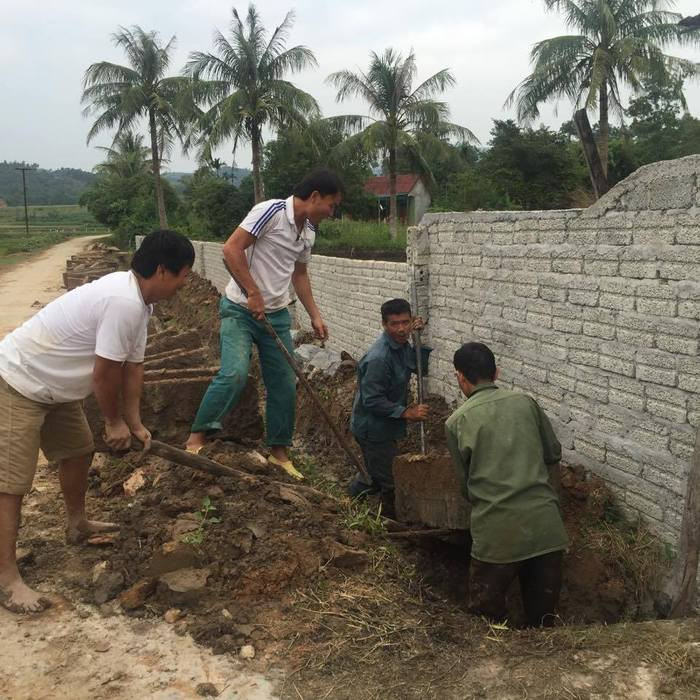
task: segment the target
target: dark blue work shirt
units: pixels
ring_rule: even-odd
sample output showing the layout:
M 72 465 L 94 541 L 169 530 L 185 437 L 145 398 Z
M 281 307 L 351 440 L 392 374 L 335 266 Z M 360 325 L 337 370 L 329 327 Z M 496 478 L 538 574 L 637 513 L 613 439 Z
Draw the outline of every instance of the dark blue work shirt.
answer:
M 381 442 L 400 439 L 406 435 L 406 420 L 400 417 L 408 406 L 408 389 L 411 372 L 416 372 L 416 352 L 410 342 L 402 345 L 393 341 L 387 333 L 383 332 L 359 362 L 357 369 L 357 386 L 354 399 L 351 423 L 351 430 L 357 439 Z M 431 348 L 423 347 L 422 352 L 423 373 L 427 375 L 428 359 Z

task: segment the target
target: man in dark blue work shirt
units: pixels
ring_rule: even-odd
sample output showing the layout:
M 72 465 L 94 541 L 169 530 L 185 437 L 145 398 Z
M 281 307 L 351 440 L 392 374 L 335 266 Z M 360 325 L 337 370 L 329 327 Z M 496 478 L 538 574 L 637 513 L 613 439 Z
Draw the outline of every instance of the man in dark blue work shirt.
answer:
M 380 306 L 384 331 L 358 363 L 357 385 L 351 420 L 351 430 L 361 448 L 366 468 L 372 480 L 368 485 L 358 474 L 348 486 L 348 493 L 354 497 L 369 493 L 380 492 L 383 515 L 393 518 L 395 514 L 392 464 L 397 451 L 396 441 L 406 435 L 406 421 L 418 422 L 428 417 L 428 406 L 424 404 L 408 405 L 410 373 L 416 372 L 416 352 L 408 341 L 413 330 L 422 330 L 423 319 L 412 317 L 410 304 L 404 299 L 392 299 Z M 427 373 L 427 362 L 431 348 L 422 348 L 423 373 Z

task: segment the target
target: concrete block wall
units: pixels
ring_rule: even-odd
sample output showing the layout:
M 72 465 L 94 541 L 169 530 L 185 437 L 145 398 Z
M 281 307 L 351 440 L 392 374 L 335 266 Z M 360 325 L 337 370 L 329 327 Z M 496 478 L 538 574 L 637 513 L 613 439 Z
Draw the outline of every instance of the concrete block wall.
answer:
M 452 402 L 461 400 L 453 377 L 452 354 L 463 340 L 481 340 L 493 348 L 501 369 L 501 383 L 533 395 L 547 411 L 562 442 L 568 462 L 582 464 L 605 479 L 629 510 L 640 513 L 670 544 L 677 541 L 687 479 L 700 412 L 700 193 L 697 182 L 700 157 L 695 156 L 643 167 L 587 210 L 429 214 L 409 234 L 409 254 L 422 280 L 422 295 L 428 299 L 427 340 L 434 348 L 428 389 Z
M 500 382 L 533 395 L 549 413 L 569 462 L 582 465 L 604 478 L 628 510 L 638 513 L 670 544 L 677 543 L 687 478 L 700 416 L 700 264 L 700 155 L 643 167 L 586 210 L 428 214 L 409 233 L 408 259 L 413 265 L 313 256 L 310 271 L 315 296 L 330 329 L 330 347 L 360 357 L 380 330 L 379 306 L 387 297 L 408 296 L 409 273 L 418 281 L 418 311 L 428 320 L 425 341 L 434 347 L 428 389 L 453 404 L 461 400 L 454 378 L 451 355 L 462 342 L 478 339 L 492 346 L 502 373 Z M 229 279 L 222 262 L 220 244 L 197 242 L 195 270 L 209 279 L 222 291 Z M 308 328 L 308 319 L 300 304 L 294 304 L 299 325 Z

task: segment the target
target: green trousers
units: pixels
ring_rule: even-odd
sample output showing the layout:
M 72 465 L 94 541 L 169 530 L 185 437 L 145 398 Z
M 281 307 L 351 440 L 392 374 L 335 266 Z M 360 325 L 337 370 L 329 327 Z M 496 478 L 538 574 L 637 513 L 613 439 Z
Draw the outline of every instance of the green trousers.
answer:
M 192 432 L 209 432 L 222 429 L 222 420 L 236 405 L 247 382 L 253 343 L 257 346 L 266 393 L 266 443 L 271 446 L 287 446 L 292 444 L 295 419 L 296 385 L 295 374 L 275 343 L 274 339 L 266 333 L 261 323 L 255 320 L 248 310 L 223 296 L 219 306 L 221 321 L 220 333 L 221 367 L 204 395 L 192 426 Z M 290 332 L 291 318 L 288 310 L 286 308 L 266 314 L 267 319 L 291 354 L 294 350 Z

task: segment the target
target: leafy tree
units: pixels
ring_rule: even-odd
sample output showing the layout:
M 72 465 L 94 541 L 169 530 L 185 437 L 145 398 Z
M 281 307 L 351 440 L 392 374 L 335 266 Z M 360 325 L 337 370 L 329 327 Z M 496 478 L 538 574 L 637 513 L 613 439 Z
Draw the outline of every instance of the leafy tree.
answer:
M 23 190 L 21 173 L 16 171 L 15 167 L 30 167 L 34 169 L 26 177 L 28 204 L 33 205 L 76 204 L 81 194 L 96 177 L 93 173 L 71 168 L 62 168 L 54 170 L 49 170 L 41 168 L 36 164 L 2 161 L 0 165 L 0 197 L 10 206 L 17 206 L 23 204 Z
M 449 122 L 449 109 L 445 102 L 438 101 L 433 98 L 456 83 L 448 69 L 444 69 L 427 78 L 414 89 L 413 84 L 417 70 L 415 56 L 412 52 L 405 58 L 393 49 L 387 49 L 380 55 L 372 51 L 368 71 L 356 73 L 344 70 L 331 74 L 326 80 L 337 89 L 337 102 L 356 96 L 361 97 L 369 106 L 369 116 L 349 115 L 335 118 L 335 122 L 350 130 L 359 132 L 353 137 L 355 142 L 359 140 L 370 153 L 384 152 L 387 156 L 390 187 L 390 230 L 393 239 L 397 234 L 397 200 L 396 196 L 397 156 L 400 148 L 413 155 L 414 161 L 422 164 L 422 170 L 432 176 L 421 154 L 418 136 L 421 132 L 429 132 L 444 138 L 455 136 L 466 141 L 477 140 L 468 129 Z M 349 146 L 355 146 L 354 140 L 349 140 Z
M 522 129 L 511 120 L 503 121 L 495 120 L 488 149 L 478 164 L 478 171 L 490 180 L 501 195 L 507 208 L 538 209 L 549 209 L 568 208 L 571 203 L 571 194 L 580 182 L 576 163 L 565 138 L 543 126 L 536 130 Z
M 162 159 L 169 153 L 175 138 L 183 138 L 184 132 L 183 107 L 180 98 L 188 81 L 180 77 L 165 77 L 175 42 L 174 36 L 163 46 L 159 41 L 157 32 L 146 32 L 136 25 L 130 29 L 121 28 L 118 32 L 112 35 L 113 43 L 125 51 L 129 65 L 125 66 L 109 62 L 94 63 L 84 73 L 82 103 L 86 105 L 83 114 L 100 113 L 87 135 L 88 144 L 100 131 L 116 128 L 116 137 L 131 130 L 140 119 L 146 118 L 151 145 L 151 161 L 160 228 L 167 228 L 167 216 L 160 171 Z
M 683 33 L 677 23 L 681 16 L 665 9 L 673 5 L 673 0 L 544 0 L 546 8 L 563 11 L 567 25 L 579 33 L 547 39 L 534 45 L 531 54 L 534 71 L 520 83 L 508 98 L 506 104 L 516 103 L 518 119 L 527 120 L 539 117 L 539 105 L 551 99 L 566 97 L 590 110 L 597 107 L 599 115 L 599 150 L 604 172 L 608 170 L 609 130 L 609 110 L 622 115 L 620 87 L 627 85 L 638 91 L 644 77 L 651 75 L 673 75 L 680 71 L 695 70 L 690 62 L 666 55 L 661 50 L 674 42 L 687 43 L 695 41 L 696 32 Z
M 117 135 L 112 146 L 107 148 L 98 147 L 107 154 L 106 160 L 95 167 L 95 171 L 100 174 L 109 174 L 125 178 L 150 174 L 152 167 L 152 162 L 149 158 L 149 148 L 143 145 L 143 136 L 133 134 L 129 130 Z
M 288 13 L 269 39 L 254 5 L 250 4 L 245 20 L 241 20 L 235 8 L 228 38 L 216 30 L 214 37 L 215 53 L 192 52 L 184 72 L 193 79 L 192 90 L 193 98 L 199 107 L 198 136 L 190 140 L 199 144 L 202 157 L 206 160 L 214 149 L 232 137 L 234 155 L 239 142 L 251 142 L 253 174 L 256 203 L 264 198 L 261 171 L 264 126 L 276 130 L 290 126 L 304 126 L 309 118 L 319 115 L 318 105 L 312 96 L 296 87 L 285 78 L 286 74 L 300 71 L 317 63 L 312 51 L 303 45 L 286 49 L 287 36 L 293 23 L 293 12 Z
M 188 226 L 193 237 L 197 237 L 203 234 L 207 237 L 222 238 L 228 237 L 243 219 L 253 204 L 252 188 L 243 191 L 213 173 L 208 168 L 204 167 L 196 171 L 185 187 L 185 204 L 189 211 L 187 217 Z
M 359 219 L 372 217 L 376 212 L 376 200 L 364 192 L 364 184 L 372 173 L 370 159 L 363 148 L 346 149 L 339 158 L 337 147 L 346 139 L 342 129 L 328 120 L 314 120 L 305 129 L 291 128 L 280 133 L 276 139 L 265 146 L 263 173 L 266 192 L 273 197 L 287 197 L 297 183 L 312 169 L 323 166 L 333 169 L 343 181 L 345 188 L 341 211 L 346 212 L 353 218 Z

